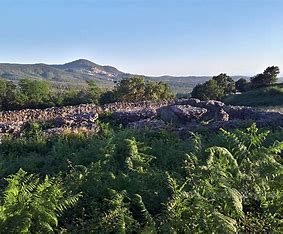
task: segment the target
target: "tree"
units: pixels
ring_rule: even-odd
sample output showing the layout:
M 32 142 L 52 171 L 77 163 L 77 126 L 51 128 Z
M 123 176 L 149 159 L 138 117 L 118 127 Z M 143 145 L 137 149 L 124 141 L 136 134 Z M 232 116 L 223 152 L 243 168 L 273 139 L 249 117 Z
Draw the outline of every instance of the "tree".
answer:
M 267 82 L 271 84 L 271 83 L 275 83 L 278 79 L 277 76 L 280 72 L 279 67 L 277 66 L 270 66 L 268 67 L 267 67 L 263 73 L 265 75 Z
M 118 99 L 115 91 L 111 90 L 109 90 L 104 92 L 100 95 L 99 102 L 100 104 L 113 103 L 118 101 Z
M 229 76 L 223 73 L 219 74 L 218 76 L 214 76 L 212 79 L 216 81 L 218 85 L 219 86 L 223 88 L 224 92 L 224 94 L 228 94 L 233 93 L 236 91 L 235 85 L 235 81 Z
M 121 80 L 116 86 L 114 91 L 112 92 L 116 93 L 112 96 L 116 96 L 118 101 L 127 101 L 132 102 L 149 100 L 147 101 L 155 101 L 165 99 L 170 99 L 174 98 L 174 95 L 170 89 L 168 85 L 162 82 L 147 81 L 141 76 L 137 76 Z
M 212 99 L 215 100 L 219 100 L 224 94 L 224 89 L 220 86 L 218 84 L 216 80 L 214 79 L 208 81 L 203 84 L 199 84 L 196 86 L 194 88 L 191 94 L 193 98 L 197 98 L 203 100 L 208 100 Z
M 49 82 L 42 80 L 21 79 L 19 82 L 19 87 L 21 92 L 22 92 L 24 100 L 26 106 L 31 107 L 37 107 L 46 106 L 46 105 L 50 99 L 52 94 L 52 86 Z
M 16 85 L 11 81 L 2 80 L 1 78 L 0 83 L 0 105 L 1 109 L 6 110 L 16 109 L 21 108 L 24 102 L 23 99 L 22 95 L 20 91 Z
M 119 82 L 116 88 L 117 95 L 119 100 L 122 101 L 131 101 L 135 102 L 136 101 L 140 101 L 144 99 L 145 87 L 145 81 L 143 77 L 136 76 L 129 79 L 124 79 Z
M 101 90 L 97 85 L 95 80 L 90 80 L 86 81 L 86 82 L 88 86 L 87 89 L 88 96 L 88 100 L 86 101 L 93 103 L 98 103 L 99 96 L 101 95 Z
M 258 74 L 255 76 L 251 78 L 251 82 L 254 88 L 255 87 L 259 87 L 269 85 L 274 83 L 278 80 L 277 76 L 280 72 L 279 67 L 277 66 L 270 66 L 266 68 L 263 73 Z
M 246 87 L 247 83 L 248 83 L 246 79 L 243 78 L 239 79 L 239 80 L 235 82 L 235 86 L 236 90 L 240 92 L 244 92 L 246 91 Z
M 211 99 L 218 100 L 222 98 L 224 96 L 228 94 L 236 92 L 235 83 L 235 81 L 229 76 L 223 73 L 222 73 L 217 76 L 215 76 L 210 80 L 206 82 L 203 84 L 199 84 L 195 87 L 194 88 L 191 94 L 192 97 L 201 99 L 202 100 L 207 100 Z
M 2 103 L 4 99 L 6 94 L 7 82 L 5 80 L 1 79 L 0 80 L 0 107 L 2 110 Z

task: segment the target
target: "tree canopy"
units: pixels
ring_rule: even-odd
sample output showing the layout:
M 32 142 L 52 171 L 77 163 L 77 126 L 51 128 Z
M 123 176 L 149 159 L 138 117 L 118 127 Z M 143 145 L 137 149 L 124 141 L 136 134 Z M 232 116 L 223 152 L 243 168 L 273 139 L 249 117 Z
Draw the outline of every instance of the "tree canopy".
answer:
M 237 91 L 241 92 L 245 92 L 246 90 L 246 86 L 248 82 L 246 79 L 242 78 L 240 79 L 239 80 L 235 82 L 235 87 Z
M 26 78 L 20 80 L 17 84 L 7 80 L 0 79 L 0 109 L 5 110 L 12 110 L 26 108 L 44 108 L 53 106 L 74 105 L 85 103 L 98 103 L 99 97 L 102 91 L 96 84 L 93 80 L 87 82 L 87 86 L 81 88 L 73 87 L 63 88 L 57 87 L 49 81 L 41 80 L 35 80 Z
M 218 100 L 222 98 L 224 96 L 228 94 L 233 93 L 236 91 L 235 84 L 234 80 L 230 77 L 227 75 L 223 73 L 222 73 L 217 76 L 215 76 L 210 80 L 202 84 L 198 84 L 193 90 L 191 94 L 193 98 L 197 98 L 203 100 L 207 100 L 211 99 Z
M 106 92 L 101 98 L 102 102 L 107 103 L 107 102 L 120 101 L 136 102 L 137 101 L 154 101 L 161 100 L 170 99 L 174 98 L 174 94 L 172 92 L 170 88 L 166 83 L 162 82 L 157 82 L 145 80 L 145 78 L 141 76 L 135 76 L 130 78 L 121 80 L 115 87 L 114 90 Z
M 278 78 L 277 77 L 280 72 L 280 71 L 278 66 L 270 66 L 266 68 L 263 73 L 258 74 L 255 76 L 251 78 L 251 82 L 254 87 L 259 87 L 269 85 L 274 83 L 277 82 Z

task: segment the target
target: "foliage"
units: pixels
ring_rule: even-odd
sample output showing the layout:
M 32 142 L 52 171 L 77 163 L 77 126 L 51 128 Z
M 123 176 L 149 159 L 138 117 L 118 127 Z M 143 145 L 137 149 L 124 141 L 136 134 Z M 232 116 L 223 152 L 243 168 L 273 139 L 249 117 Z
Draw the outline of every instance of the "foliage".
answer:
M 236 91 L 235 87 L 235 83 L 233 79 L 225 74 L 222 73 L 217 76 L 215 76 L 210 80 L 206 82 L 203 84 L 199 84 L 193 89 L 192 94 L 191 92 L 192 97 L 197 98 L 203 100 L 211 100 L 209 99 L 218 100 L 228 94 L 232 93 Z
M 239 129 L 232 132 L 222 130 L 217 133 L 208 133 L 204 134 L 190 133 L 181 137 L 177 134 L 164 131 L 139 131 L 117 128 L 110 133 L 91 136 L 77 135 L 64 135 L 47 139 L 40 133 L 40 126 L 33 124 L 26 127 L 26 134 L 18 139 L 5 138 L 0 146 L 1 177 L 16 173 L 8 177 L 17 182 L 16 188 L 22 192 L 10 196 L 12 201 L 16 200 L 25 208 L 19 208 L 13 203 L 4 202 L 7 191 L 14 191 L 2 181 L 1 188 L 7 187 L 3 191 L 1 207 L 13 207 L 11 220 L 2 224 L 4 229 L 13 223 L 12 230 L 16 232 L 26 224 L 22 221 L 23 217 L 39 217 L 30 226 L 30 232 L 46 232 L 44 223 L 49 224 L 53 230 L 68 233 L 280 233 L 283 211 L 281 207 L 282 199 L 282 163 L 283 135 L 282 131 L 272 132 L 260 130 L 254 125 L 244 130 Z M 64 200 L 81 193 L 81 197 L 71 211 L 67 210 L 59 217 L 55 208 Z M 24 190 L 32 186 L 28 193 L 28 203 L 20 197 Z M 23 168 L 30 173 L 40 173 L 40 178 L 36 175 L 29 175 L 17 170 Z M 111 113 L 107 113 L 101 120 L 106 124 L 111 117 Z M 58 197 L 52 194 L 58 189 L 64 192 Z M 7 217 L 6 213 L 1 209 L 1 217 Z M 37 187 L 45 187 L 39 194 Z M 49 221 L 48 217 L 55 218 Z M 57 224 L 51 221 L 56 219 Z
M 44 108 L 54 106 L 75 105 L 85 103 L 94 103 L 98 104 L 98 101 L 102 92 L 102 91 L 96 84 L 93 80 L 87 82 L 87 87 L 79 89 L 75 88 L 70 88 L 66 90 L 54 87 L 50 82 L 44 80 L 40 80 L 24 79 L 19 80 L 18 85 L 15 84 L 11 81 L 7 81 L 3 79 L 0 79 L 0 108 L 4 110 L 10 110 L 28 108 Z
M 151 101 L 166 100 L 174 98 L 174 96 L 172 92 L 167 84 L 162 82 L 146 81 L 143 77 L 139 76 L 135 76 L 130 78 L 122 80 L 118 83 L 113 91 L 108 91 L 103 97 L 103 102 L 106 103 L 113 100 L 118 101 L 126 101 L 130 102 L 141 101 Z
M 246 86 L 248 82 L 246 79 L 243 78 L 239 79 L 239 80 L 235 82 L 235 86 L 236 90 L 240 92 L 244 92 L 247 91 L 246 88 Z
M 266 68 L 263 73 L 257 75 L 251 78 L 251 82 L 252 84 L 255 88 L 258 87 L 269 85 L 276 82 L 278 80 L 277 76 L 280 72 L 279 67 L 277 66 L 270 66 Z
M 24 107 L 29 107 L 33 108 L 35 107 L 46 106 L 51 98 L 52 92 L 52 88 L 51 83 L 47 82 L 48 81 L 39 80 L 21 79 L 19 82 L 19 89 Z
M 120 101 L 151 101 L 166 100 L 174 98 L 174 95 L 167 84 L 162 82 L 145 81 L 143 77 L 133 77 L 131 78 L 121 80 L 116 86 L 114 90 L 103 90 L 99 88 L 94 80 L 88 80 L 85 87 L 79 88 L 69 87 L 68 89 L 64 88 L 58 88 L 54 86 L 48 81 L 42 80 L 21 79 L 17 85 L 10 81 L 0 79 L 0 108 L 3 110 L 11 110 L 27 108 L 44 108 L 54 106 L 76 105 L 89 103 L 102 104 Z
M 248 91 L 241 94 L 230 95 L 222 99 L 226 104 L 235 105 L 257 106 L 282 106 L 283 100 L 283 87 L 278 86 L 264 87 L 253 90 Z
M 229 76 L 223 73 L 219 74 L 218 76 L 214 76 L 212 79 L 216 81 L 219 87 L 220 86 L 224 90 L 224 94 L 228 94 L 233 93 L 236 91 L 235 86 L 235 81 Z
M 2 199 L 0 209 L 0 226 L 2 231 L 6 233 L 47 233 L 54 232 L 56 227 L 58 226 L 58 218 L 66 209 L 74 206 L 77 202 L 79 198 L 79 195 L 67 195 L 60 180 L 46 176 L 42 182 L 37 175 L 31 174 L 29 175 L 21 169 L 15 174 L 10 176 L 6 179 L 8 184 L 2 195 Z
M 193 90 L 191 94 L 191 95 L 193 98 L 197 98 L 201 100 L 211 100 L 209 99 L 215 100 L 219 100 L 224 94 L 224 90 L 220 87 L 218 86 L 217 81 L 213 80 L 209 80 L 203 84 L 198 84 Z

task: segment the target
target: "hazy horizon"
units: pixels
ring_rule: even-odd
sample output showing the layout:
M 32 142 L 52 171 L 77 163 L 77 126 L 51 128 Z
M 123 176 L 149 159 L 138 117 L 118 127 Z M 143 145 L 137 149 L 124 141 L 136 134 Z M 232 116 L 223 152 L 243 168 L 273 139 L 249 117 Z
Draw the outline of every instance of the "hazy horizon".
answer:
M 223 72 L 232 75 L 252 76 L 262 72 L 267 66 L 276 65 L 283 69 L 283 1 L 277 0 L 186 0 L 175 1 L 171 0 L 93 0 L 71 0 L 67 2 L 62 0 L 43 0 L 39 1 L 31 0 L 16 0 L 12 1 L 4 0 L 1 3 L 0 28 L 0 63 L 18 63 L 31 64 L 36 63 L 61 64 L 82 58 L 98 64 L 114 66 L 123 72 L 155 76 L 169 75 L 176 76 L 212 76 Z

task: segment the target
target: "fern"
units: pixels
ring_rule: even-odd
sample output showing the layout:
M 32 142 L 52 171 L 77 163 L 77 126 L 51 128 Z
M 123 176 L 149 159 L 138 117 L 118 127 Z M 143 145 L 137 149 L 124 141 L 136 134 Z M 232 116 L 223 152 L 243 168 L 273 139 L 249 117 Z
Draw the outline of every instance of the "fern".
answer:
M 38 176 L 33 174 L 29 175 L 21 169 L 14 175 L 10 175 L 7 179 L 8 184 L 3 194 L 0 210 L 0 228 L 6 232 L 19 233 L 28 233 L 32 232 L 37 233 L 47 233 L 54 232 L 56 227 L 58 224 L 58 218 L 66 209 L 75 205 L 81 194 L 66 196 L 66 192 L 61 184 L 60 180 L 46 176 L 42 183 Z
M 142 200 L 142 197 L 138 194 L 134 194 L 134 196 L 132 200 L 134 207 L 135 208 L 133 212 L 137 214 L 139 218 L 139 224 L 140 222 L 143 231 L 142 232 L 152 233 L 156 233 L 156 229 L 155 227 L 156 225 L 154 220 L 150 213 L 149 213 Z

